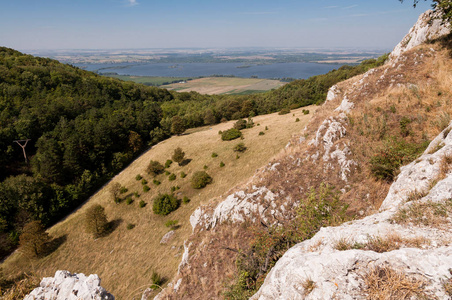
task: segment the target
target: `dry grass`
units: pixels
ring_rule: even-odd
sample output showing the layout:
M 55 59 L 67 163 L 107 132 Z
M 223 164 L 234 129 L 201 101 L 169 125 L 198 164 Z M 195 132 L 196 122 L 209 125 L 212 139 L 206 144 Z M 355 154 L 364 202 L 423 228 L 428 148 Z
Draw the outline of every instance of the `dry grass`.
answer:
M 22 274 L 18 277 L 21 279 L 16 281 L 7 291 L 2 291 L 0 286 L 0 295 L 2 300 L 15 300 L 22 299 L 35 288 L 39 286 L 40 281 L 39 277 L 32 274 Z
M 302 282 L 303 292 L 303 296 L 307 297 L 306 296 L 308 295 L 317 287 L 315 282 L 309 278 L 307 278 Z
M 403 247 L 413 247 L 420 248 L 426 245 L 430 245 L 430 241 L 423 237 L 404 238 L 397 234 L 392 233 L 384 237 L 376 236 L 369 236 L 367 243 L 358 243 L 346 238 L 342 238 L 337 241 L 333 247 L 337 250 L 342 251 L 354 249 L 373 251 L 380 253 L 388 252 L 399 249 Z
M 363 276 L 365 284 L 364 292 L 365 292 L 368 300 L 387 300 L 392 299 L 396 300 L 408 299 L 412 299 L 412 297 L 426 297 L 423 291 L 424 281 L 414 277 L 410 277 L 403 273 L 386 266 L 375 266 Z
M 401 224 L 409 224 L 429 226 L 440 228 L 444 225 L 448 226 L 450 223 L 449 217 L 452 213 L 452 199 L 446 199 L 440 202 L 426 201 L 428 202 L 416 202 L 406 207 L 399 210 L 392 219 L 395 222 Z
M 444 281 L 443 286 L 447 294 L 448 295 L 452 297 L 452 278 L 450 278 Z M 452 270 L 449 270 L 451 273 L 452 275 Z
M 292 111 L 295 115 L 280 116 L 276 114 L 255 117 L 253 121 L 261 126 L 243 130 L 245 146 L 249 148 L 237 159 L 232 149 L 237 141 L 223 142 L 218 134 L 219 130 L 225 130 L 232 127 L 233 121 L 210 127 L 199 128 L 181 136 L 173 137 L 158 144 L 141 156 L 94 195 L 80 208 L 66 219 L 48 230 L 52 237 L 65 237 L 66 241 L 55 252 L 40 260 L 27 260 L 18 253 L 14 254 L 2 264 L 5 274 L 17 274 L 23 271 L 34 270 L 40 276 L 53 276 L 56 270 L 64 269 L 74 273 L 97 274 L 102 278 L 102 285 L 119 299 L 139 299 L 143 290 L 151 285 L 152 272 L 157 271 L 168 282 L 174 275 L 181 258 L 184 240 L 188 238 L 192 231 L 188 218 L 197 207 L 225 194 L 231 189 L 251 177 L 257 169 L 263 166 L 287 144 L 293 134 L 301 132 L 312 114 L 305 116 L 301 109 Z M 100 204 L 105 207 L 107 218 L 116 224 L 117 228 L 110 235 L 95 240 L 83 230 L 83 216 L 87 208 L 93 204 Z M 169 181 L 166 175 L 162 174 L 156 177 L 161 183 L 158 187 L 151 182 L 153 178 L 146 174 L 145 170 L 150 160 L 156 160 L 162 163 L 169 159 L 176 147 L 181 147 L 191 161 L 188 165 L 180 167 L 174 162 L 168 170 L 178 176 L 175 181 Z M 172 186 L 181 187 L 175 192 L 180 200 L 185 196 L 192 200 L 187 204 L 182 204 L 179 209 L 165 217 L 152 214 L 152 199 L 159 193 L 169 193 Z M 207 173 L 213 177 L 213 183 L 201 190 L 195 190 L 190 187 L 190 178 L 195 171 L 202 170 L 204 165 L 208 166 Z M 128 192 L 121 195 L 122 199 L 132 195 L 134 202 L 128 206 L 124 200 L 119 205 L 113 202 L 109 189 L 116 182 L 127 188 Z M 173 239 L 164 246 L 159 243 L 160 239 L 169 230 L 164 224 L 169 220 L 178 220 L 181 227 L 177 229 Z M 151 189 L 148 193 L 143 192 L 141 181 L 136 180 L 137 173 L 147 180 Z M 265 126 L 269 126 L 264 136 L 258 136 Z M 138 204 L 142 200 L 148 204 L 142 209 Z M 133 229 L 127 230 L 128 223 L 137 225 Z M 186 178 L 179 177 L 182 171 L 188 174 Z M 218 153 L 218 157 L 212 158 L 212 152 Z M 220 169 L 221 160 L 227 165 Z M 139 192 L 139 198 L 135 197 L 133 192 Z M 302 122 L 294 122 L 298 116 Z M 316 107 L 308 107 L 313 112 Z

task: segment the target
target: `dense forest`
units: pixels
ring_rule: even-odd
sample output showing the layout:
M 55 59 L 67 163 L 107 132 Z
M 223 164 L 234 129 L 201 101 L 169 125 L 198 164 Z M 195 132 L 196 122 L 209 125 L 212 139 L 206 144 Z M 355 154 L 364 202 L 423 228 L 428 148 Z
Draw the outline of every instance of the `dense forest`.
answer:
M 338 82 L 364 72 L 383 63 L 386 57 L 375 60 L 368 60 L 357 66 L 344 66 L 326 74 L 292 82 L 278 89 L 261 94 L 242 96 L 212 96 L 195 93 L 179 93 L 105 77 L 48 59 L 30 56 L 8 48 L 0 47 L 0 259 L 17 247 L 18 238 L 24 225 L 31 220 L 39 220 L 46 226 L 50 226 L 72 210 L 146 148 L 174 134 L 178 134 L 187 128 L 213 124 L 223 121 L 270 113 L 286 108 L 294 108 L 323 102 L 329 87 Z M 27 162 L 19 144 L 13 141 L 30 139 L 26 146 Z

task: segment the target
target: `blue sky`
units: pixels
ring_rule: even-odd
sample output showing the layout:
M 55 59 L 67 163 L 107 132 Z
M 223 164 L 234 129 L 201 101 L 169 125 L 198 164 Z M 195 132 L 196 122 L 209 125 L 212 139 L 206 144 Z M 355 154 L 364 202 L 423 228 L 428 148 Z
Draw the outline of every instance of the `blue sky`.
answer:
M 275 47 L 326 48 L 349 47 L 391 49 L 400 41 L 417 19 L 419 15 L 430 7 L 431 1 L 421 2 L 415 10 L 411 0 L 407 0 L 402 4 L 396 0 L 206 0 L 0 0 L 0 45 L 22 50 L 41 49 L 87 49 L 174 48 L 189 47 L 212 48 L 239 47 Z

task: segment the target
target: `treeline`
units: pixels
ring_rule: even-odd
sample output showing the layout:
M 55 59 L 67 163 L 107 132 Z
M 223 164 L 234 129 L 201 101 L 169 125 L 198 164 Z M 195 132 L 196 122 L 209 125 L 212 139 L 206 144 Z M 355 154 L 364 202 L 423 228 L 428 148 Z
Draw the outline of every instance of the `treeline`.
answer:
M 48 59 L 29 56 L 8 48 L 0 48 L 0 258 L 16 247 L 19 235 L 24 225 L 31 220 L 40 220 L 44 225 L 48 226 L 60 219 L 83 201 L 95 190 L 120 170 L 145 148 L 187 128 L 213 124 L 223 121 L 278 111 L 283 108 L 303 106 L 323 102 L 329 87 L 342 80 L 363 72 L 381 63 L 384 59 L 367 61 L 356 67 L 345 67 L 305 80 L 297 80 L 279 89 L 261 94 L 249 96 L 218 96 L 201 95 L 195 92 L 179 93 L 105 77 Z M 25 163 L 21 148 L 12 141 L 20 139 L 31 139 L 25 149 L 31 163 Z

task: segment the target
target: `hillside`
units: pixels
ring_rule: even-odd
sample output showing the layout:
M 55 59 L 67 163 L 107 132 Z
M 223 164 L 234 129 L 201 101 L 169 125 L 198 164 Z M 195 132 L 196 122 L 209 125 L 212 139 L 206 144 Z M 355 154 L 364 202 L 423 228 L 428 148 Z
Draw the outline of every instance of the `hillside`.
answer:
M 116 176 L 102 189 L 91 197 L 87 203 L 63 221 L 48 230 L 52 238 L 65 240 L 53 253 L 40 259 L 27 260 L 20 252 L 10 257 L 2 265 L 5 274 L 19 274 L 24 271 L 33 271 L 39 276 L 53 276 L 55 270 L 62 269 L 73 270 L 87 274 L 96 273 L 102 280 L 102 286 L 119 299 L 128 299 L 139 296 L 149 285 L 153 272 L 157 272 L 167 280 L 173 277 L 183 251 L 183 244 L 191 232 L 189 217 L 198 206 L 219 198 L 235 186 L 246 182 L 256 170 L 264 166 L 268 160 L 286 146 L 292 135 L 303 129 L 312 114 L 304 115 L 301 108 L 286 115 L 275 114 L 253 117 L 255 127 L 242 130 L 244 136 L 244 140 L 222 141 L 218 132 L 231 128 L 235 121 L 222 123 L 211 127 L 206 127 L 190 130 L 184 135 L 172 137 L 154 146 L 143 154 L 129 166 Z M 105 207 L 109 221 L 114 221 L 117 227 L 112 233 L 105 237 L 94 240 L 84 229 L 84 212 L 94 204 L 100 204 Z M 162 163 L 171 158 L 173 151 L 177 146 L 182 147 L 187 159 L 191 160 L 187 165 L 179 166 L 175 161 L 166 170 L 176 175 L 176 180 L 170 181 L 168 175 L 162 174 L 154 178 L 145 172 L 150 160 L 156 160 Z M 188 204 L 182 203 L 180 208 L 167 216 L 158 216 L 152 212 L 154 198 L 160 193 L 171 193 L 171 187 L 180 187 L 174 194 L 181 200 L 186 196 L 191 200 Z M 193 172 L 203 170 L 206 164 L 208 173 L 213 179 L 213 183 L 201 190 L 195 190 L 189 185 Z M 117 182 L 129 190 L 121 195 L 122 201 L 117 205 L 113 200 L 109 189 Z M 178 225 L 171 239 L 165 244 L 160 243 L 163 236 L 172 230 L 164 225 L 168 220 L 178 220 Z M 248 147 L 246 151 L 238 154 L 231 149 L 241 141 Z M 146 180 L 150 191 L 144 192 L 142 180 Z M 145 201 L 146 207 L 139 208 L 139 201 Z M 129 196 L 133 201 L 129 206 L 126 201 Z M 128 224 L 134 224 L 134 229 L 127 229 Z M 152 183 L 154 179 L 162 183 L 158 185 Z M 188 175 L 184 178 L 180 177 L 182 172 Z M 138 173 L 143 179 L 136 180 Z M 309 107 L 312 113 L 316 107 Z M 212 157 L 212 153 L 216 153 L 217 157 Z M 219 165 L 224 162 L 224 168 Z
M 417 44 L 397 46 L 401 51 L 383 66 L 340 83 L 331 88 L 326 103 L 319 108 L 308 125 L 277 158 L 255 174 L 250 182 L 233 190 L 225 199 L 198 208 L 190 219 L 194 232 L 185 243 L 185 252 L 176 277 L 157 299 L 211 299 L 215 298 L 246 299 L 407 299 L 411 296 L 432 299 L 449 299 L 451 295 L 451 211 L 451 129 L 452 62 L 450 54 L 450 35 L 433 43 L 418 45 L 426 41 L 426 32 L 438 25 L 438 20 L 430 22 L 430 12 L 422 15 L 415 27 L 423 30 L 412 30 L 405 40 L 416 39 Z

